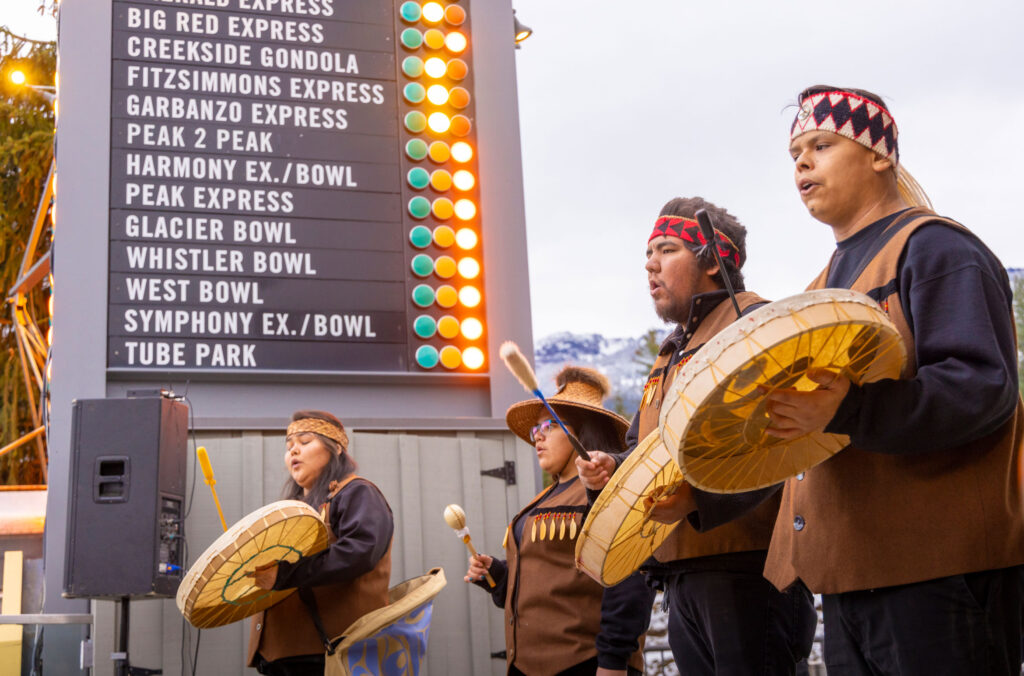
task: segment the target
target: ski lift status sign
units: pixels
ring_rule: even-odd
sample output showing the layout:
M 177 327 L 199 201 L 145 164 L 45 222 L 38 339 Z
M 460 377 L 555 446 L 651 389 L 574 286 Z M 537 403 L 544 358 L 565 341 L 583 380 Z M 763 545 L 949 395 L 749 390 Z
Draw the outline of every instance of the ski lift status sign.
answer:
M 119 370 L 382 372 L 479 372 L 487 370 L 481 231 L 473 91 L 471 14 L 467 3 L 359 0 L 113 0 L 109 237 L 108 368 Z

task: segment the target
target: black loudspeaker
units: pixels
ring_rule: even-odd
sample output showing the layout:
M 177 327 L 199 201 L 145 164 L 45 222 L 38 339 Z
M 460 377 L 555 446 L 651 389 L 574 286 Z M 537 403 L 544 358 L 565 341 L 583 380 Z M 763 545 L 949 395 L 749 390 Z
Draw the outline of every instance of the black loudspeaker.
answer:
M 67 539 L 63 596 L 71 598 L 173 597 L 182 578 L 188 418 L 188 406 L 168 396 L 157 393 L 152 396 L 106 399 L 74 400 L 72 407 L 71 473 L 69 483 Z

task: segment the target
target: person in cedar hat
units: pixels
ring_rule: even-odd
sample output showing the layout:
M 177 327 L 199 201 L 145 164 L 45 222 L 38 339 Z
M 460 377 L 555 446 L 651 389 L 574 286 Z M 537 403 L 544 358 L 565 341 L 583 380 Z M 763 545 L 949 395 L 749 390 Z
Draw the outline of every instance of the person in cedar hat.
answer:
M 810 593 L 799 583 L 781 594 L 761 575 L 779 504 L 779 486 L 735 495 L 716 495 L 685 485 L 653 508 L 652 519 L 667 523 L 682 522 L 642 568 L 664 590 L 669 612 L 669 644 L 682 675 L 774 675 L 795 673 L 797 664 L 809 654 L 817 620 Z M 645 386 L 639 407 L 626 436 L 626 452 L 591 452 L 591 461 L 575 460 L 582 480 L 592 492 L 602 489 L 616 469 L 646 436 L 656 429 L 665 394 L 683 366 L 698 349 L 737 319 L 722 276 L 728 275 L 744 315 L 768 302 L 754 293 L 745 291 L 741 268 L 746 259 L 745 228 L 731 213 L 699 197 L 673 199 L 663 206 L 648 240 L 646 269 L 657 316 L 676 325 L 662 344 Z M 710 213 L 715 229 L 715 242 L 707 242 L 695 218 L 701 208 Z M 710 246 L 717 246 L 725 266 L 721 271 Z
M 538 399 L 512 404 L 505 417 L 510 430 L 535 447 L 539 465 L 554 481 L 514 517 L 505 535 L 506 560 L 482 554 L 470 558 L 466 580 L 489 591 L 496 606 L 505 608 L 507 674 L 556 674 L 563 676 L 642 674 L 642 638 L 649 624 L 654 594 L 638 574 L 607 590 L 575 567 L 575 544 L 588 509 L 586 491 L 579 480 L 573 460 L 575 455 L 571 442 Z M 557 393 L 547 400 L 569 429 L 587 448 L 621 448 L 627 421 L 601 406 L 611 387 L 605 377 L 591 368 L 569 366 L 556 375 Z M 492 590 L 484 578 L 488 572 L 497 584 Z
M 1017 346 L 1008 273 L 995 255 L 962 224 L 934 214 L 926 197 L 900 163 L 896 124 L 881 97 L 863 90 L 814 85 L 801 93 L 789 140 L 797 190 L 811 216 L 831 227 L 837 244 L 830 262 L 808 288 L 840 287 L 861 291 L 877 301 L 898 327 L 910 358 L 902 377 L 854 386 L 843 374 L 818 374 L 819 389 L 803 393 L 779 390 L 769 396 L 770 433 L 789 439 L 817 430 L 850 436 L 851 446 L 786 484 L 764 574 L 781 590 L 800 580 L 823 597 L 826 663 L 829 674 L 1019 674 L 1021 666 L 1021 565 L 1024 561 L 1024 503 L 1021 489 L 1024 410 L 1018 390 Z
M 393 517 L 386 499 L 376 486 L 355 474 L 356 466 L 348 452 L 348 436 L 337 417 L 322 411 L 296 411 L 287 430 L 284 462 L 289 474 L 282 498 L 300 500 L 321 511 L 328 525 L 329 545 L 326 550 L 291 563 L 283 561 L 255 572 L 255 585 L 265 589 L 299 588 L 297 592 L 251 618 L 248 665 L 272 676 L 323 676 L 329 640 L 345 631 L 351 624 L 372 611 L 388 605 Z

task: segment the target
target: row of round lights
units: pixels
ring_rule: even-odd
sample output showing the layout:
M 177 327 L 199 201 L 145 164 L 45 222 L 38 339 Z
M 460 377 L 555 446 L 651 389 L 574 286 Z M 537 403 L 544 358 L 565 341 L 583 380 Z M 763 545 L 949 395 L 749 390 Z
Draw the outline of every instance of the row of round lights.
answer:
M 404 127 L 413 137 L 405 145 L 405 155 L 416 164 L 406 174 L 407 184 L 415 191 L 428 193 L 412 196 L 407 205 L 408 214 L 416 221 L 432 220 L 440 223 L 432 228 L 424 224 L 415 225 L 409 233 L 409 244 L 418 251 L 409 263 L 414 276 L 425 280 L 412 289 L 413 306 L 425 310 L 436 306 L 443 311 L 460 306 L 466 309 L 478 308 L 483 299 L 477 281 L 481 273 L 480 263 L 471 253 L 480 244 L 477 232 L 471 227 L 478 210 L 469 193 L 476 187 L 476 178 L 472 170 L 473 147 L 463 139 L 472 132 L 472 121 L 462 113 L 471 103 L 471 94 L 461 83 L 469 74 L 469 65 L 459 56 L 469 47 L 465 34 L 457 29 L 467 20 L 464 7 L 432 1 L 421 4 L 409 0 L 399 7 L 400 18 L 409 25 L 400 32 L 399 43 L 411 53 L 401 62 L 401 71 L 409 81 L 401 88 L 404 101 L 413 108 L 403 118 Z M 422 340 L 436 339 L 477 341 L 484 335 L 483 321 L 472 316 L 461 319 L 445 312 L 439 317 L 421 313 L 413 321 L 413 333 Z M 470 346 L 462 350 L 451 344 L 438 348 L 426 343 L 415 350 L 415 361 L 421 368 L 480 369 L 486 359 L 480 347 Z M 454 142 L 440 139 L 427 142 L 418 135 L 447 136 Z M 429 248 L 439 249 L 441 256 L 428 253 Z M 427 281 L 436 278 L 440 283 L 436 288 Z M 420 110 L 419 106 L 437 107 L 433 110 Z M 461 252 L 449 255 L 446 250 Z

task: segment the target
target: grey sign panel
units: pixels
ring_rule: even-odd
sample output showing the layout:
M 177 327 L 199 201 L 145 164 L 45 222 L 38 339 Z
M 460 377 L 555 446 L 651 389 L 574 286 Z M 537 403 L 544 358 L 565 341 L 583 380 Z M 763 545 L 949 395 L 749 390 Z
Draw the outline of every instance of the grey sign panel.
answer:
M 313 279 L 307 280 L 279 278 L 221 278 L 209 276 L 165 276 L 113 273 L 110 277 L 110 304 L 132 304 L 162 307 L 228 307 L 253 309 L 286 308 L 293 312 L 315 312 L 327 309 L 334 313 L 354 313 L 375 310 L 382 312 L 404 312 L 406 303 L 404 283 L 391 281 L 359 281 L 347 280 L 344 284 L 345 294 L 332 293 L 331 283 Z
M 112 210 L 110 240 L 127 240 L 138 242 L 218 243 L 244 245 L 273 245 L 279 248 L 298 248 L 309 247 L 366 251 L 403 251 L 404 237 L 397 228 L 385 223 L 341 220 L 331 220 L 260 218 L 238 215 L 226 215 L 197 212 L 172 214 L 139 210 Z

